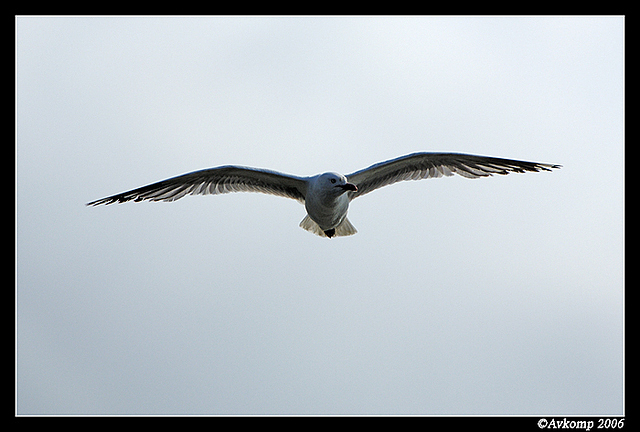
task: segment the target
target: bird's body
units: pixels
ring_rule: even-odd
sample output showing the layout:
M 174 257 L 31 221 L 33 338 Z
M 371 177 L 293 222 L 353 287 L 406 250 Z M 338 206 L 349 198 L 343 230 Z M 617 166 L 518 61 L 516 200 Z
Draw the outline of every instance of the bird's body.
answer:
M 476 178 L 500 174 L 547 171 L 561 166 L 556 165 L 456 153 L 423 153 L 411 154 L 377 164 L 345 176 L 337 173 L 329 172 L 308 177 L 299 177 L 269 170 L 235 166 L 224 166 L 197 171 L 172 178 L 88 203 L 93 206 L 128 201 L 174 201 L 188 194 L 219 194 L 233 192 L 261 192 L 291 198 L 305 204 L 307 214 L 300 224 L 301 227 L 320 236 L 330 237 L 351 235 L 357 232 L 347 217 L 348 206 L 353 199 L 381 187 L 405 180 L 414 180 L 458 174 L 468 178 Z
M 347 191 L 357 191 L 357 187 L 351 183 L 348 182 L 345 176 L 335 173 L 324 173 L 324 174 L 312 177 L 308 180 L 308 191 L 305 201 L 305 208 L 310 219 L 315 222 L 328 237 L 332 237 L 335 233 L 335 230 L 345 221 L 350 201 Z

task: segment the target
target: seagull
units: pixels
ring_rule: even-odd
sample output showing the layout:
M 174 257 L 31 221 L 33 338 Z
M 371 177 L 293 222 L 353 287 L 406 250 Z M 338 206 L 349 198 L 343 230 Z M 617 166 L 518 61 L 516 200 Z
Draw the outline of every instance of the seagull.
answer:
M 187 195 L 211 195 L 235 192 L 259 192 L 294 199 L 305 205 L 307 213 L 298 226 L 321 237 L 348 236 L 358 232 L 347 217 L 348 206 L 352 200 L 382 187 L 401 181 L 443 177 L 455 174 L 468 178 L 488 177 L 494 174 L 506 175 L 512 172 L 518 173 L 548 171 L 561 168 L 561 165 L 522 161 L 458 153 L 419 152 L 403 156 L 376 164 L 348 175 L 330 172 L 304 177 L 285 174 L 271 170 L 231 165 L 223 166 L 195 171 L 115 195 L 90 202 L 86 206 L 105 205 L 130 201 L 175 201 Z

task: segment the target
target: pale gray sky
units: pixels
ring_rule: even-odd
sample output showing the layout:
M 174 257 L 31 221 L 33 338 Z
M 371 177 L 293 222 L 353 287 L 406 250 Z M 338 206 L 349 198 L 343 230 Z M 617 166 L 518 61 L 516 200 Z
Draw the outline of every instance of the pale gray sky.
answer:
M 80 18 L 17 17 L 17 78 L 17 414 L 623 414 L 623 347 L 624 19 L 620 17 L 466 17 Z M 86 202 L 194 170 L 228 164 L 262 167 L 304 176 L 330 170 L 347 173 L 415 151 L 451 151 L 561 164 L 559 171 L 468 180 L 459 177 L 399 183 L 353 201 L 348 216 L 360 233 L 328 240 L 299 229 L 305 208 L 292 200 L 257 194 L 187 197 L 173 203 L 136 203 L 88 208 Z

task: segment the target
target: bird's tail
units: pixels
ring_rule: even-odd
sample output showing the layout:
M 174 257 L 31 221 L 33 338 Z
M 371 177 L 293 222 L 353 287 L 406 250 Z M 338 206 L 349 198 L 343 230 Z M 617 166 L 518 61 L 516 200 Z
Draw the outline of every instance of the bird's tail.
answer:
M 323 237 L 327 237 L 324 231 L 320 228 L 318 224 L 309 217 L 307 214 L 301 222 L 299 226 L 304 229 L 317 235 Z M 356 229 L 350 222 L 346 216 L 341 223 L 335 228 L 335 232 L 334 236 L 347 236 L 352 235 L 357 233 Z

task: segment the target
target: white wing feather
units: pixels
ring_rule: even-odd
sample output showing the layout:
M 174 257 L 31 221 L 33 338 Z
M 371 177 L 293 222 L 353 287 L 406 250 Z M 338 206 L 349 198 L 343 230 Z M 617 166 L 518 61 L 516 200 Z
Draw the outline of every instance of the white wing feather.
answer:
M 423 152 L 408 155 L 376 164 L 346 176 L 349 182 L 355 184 L 359 190 L 349 193 L 351 200 L 381 187 L 402 181 L 435 178 L 457 174 L 467 178 L 476 178 L 490 176 L 494 174 L 506 175 L 512 172 L 521 173 L 528 172 L 549 171 L 554 168 L 560 168 L 560 165 L 548 164 L 455 153 L 430 153 Z
M 220 194 L 235 192 L 258 192 L 276 195 L 294 199 L 304 203 L 307 190 L 307 182 L 305 178 L 280 173 L 268 170 L 234 166 L 225 166 L 197 171 L 172 178 L 88 203 L 93 206 L 104 204 L 120 203 L 130 201 L 174 201 L 190 194 L 195 195 Z

